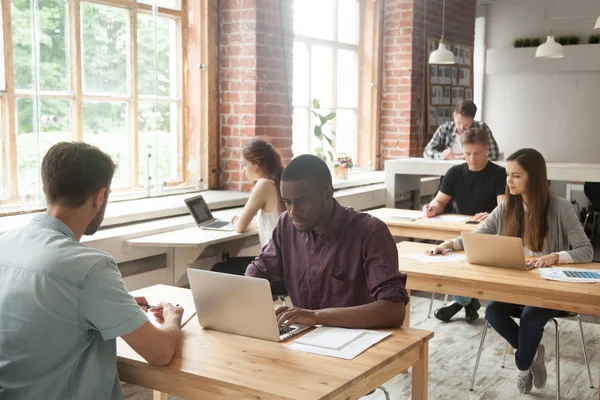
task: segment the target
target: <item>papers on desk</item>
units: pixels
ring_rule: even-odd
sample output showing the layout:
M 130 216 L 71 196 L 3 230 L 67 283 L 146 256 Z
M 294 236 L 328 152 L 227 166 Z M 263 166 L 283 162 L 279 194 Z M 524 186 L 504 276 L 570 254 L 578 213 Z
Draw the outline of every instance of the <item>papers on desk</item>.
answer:
M 184 325 L 196 314 L 195 306 L 191 292 L 192 291 L 186 290 L 178 291 L 176 295 L 171 295 L 168 299 L 155 294 L 144 293 L 144 289 L 129 292 L 133 297 L 144 296 L 150 305 L 156 306 L 161 302 L 168 302 L 174 305 L 177 304 L 185 309 L 182 319 L 182 325 Z M 146 314 L 150 322 L 155 326 L 160 326 L 161 324 L 157 322 L 152 312 L 147 311 Z
M 600 282 L 600 270 L 582 269 L 563 267 L 555 267 L 551 268 L 538 268 L 541 277 L 545 279 L 559 281 L 568 282 L 591 283 Z
M 382 332 L 358 329 L 350 329 L 330 327 L 320 327 L 298 339 L 287 347 L 291 350 L 351 360 L 392 333 L 387 332 Z
M 408 255 L 404 257 L 424 262 L 429 263 L 434 263 L 455 262 L 467 260 L 465 256 L 461 254 L 457 254 L 450 252 L 445 255 L 441 255 L 439 254 L 431 256 L 426 254 L 418 254 Z
M 430 218 L 433 220 L 437 220 L 446 222 L 459 223 L 464 222 L 470 219 L 471 218 L 467 216 L 453 215 L 440 215 Z
M 398 212 L 394 211 L 390 216 L 390 219 L 394 220 L 413 221 L 420 219 L 425 217 L 425 214 L 422 212 L 414 213 L 416 212 L 404 212 L 400 211 Z

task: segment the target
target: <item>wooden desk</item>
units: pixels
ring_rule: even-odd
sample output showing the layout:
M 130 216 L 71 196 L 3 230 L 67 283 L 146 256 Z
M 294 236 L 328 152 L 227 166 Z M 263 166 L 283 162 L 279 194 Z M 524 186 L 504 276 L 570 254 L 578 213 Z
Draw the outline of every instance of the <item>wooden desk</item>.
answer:
M 421 158 L 399 158 L 401 159 L 389 160 L 385 162 L 386 207 L 394 208 L 397 193 L 409 192 L 413 192 L 413 208 L 420 209 L 420 196 L 421 176 L 425 175 L 444 176 L 450 167 L 463 163 L 465 161 L 452 161 L 432 160 Z M 555 181 L 579 181 L 600 182 L 600 164 L 560 163 L 546 162 L 548 179 Z M 494 162 L 504 167 L 506 162 Z
M 416 216 L 422 215 L 422 211 L 410 210 L 405 210 L 389 208 L 383 208 L 367 211 L 367 212 L 385 222 L 393 236 L 422 239 L 437 240 L 441 241 L 458 237 L 465 231 L 471 232 L 481 224 L 468 224 L 464 222 L 450 222 L 441 220 L 434 218 L 422 218 L 412 221 L 397 219 L 392 218 L 395 215 L 399 215 L 399 211 L 404 215 L 414 214 Z M 468 216 L 461 216 L 470 220 L 474 217 Z
M 293 339 L 279 343 L 201 329 L 195 316 L 184 328 L 184 338 L 170 365 L 163 367 L 150 366 L 122 340 L 118 339 L 118 372 L 121 380 L 144 387 L 192 399 L 297 399 L 301 400 L 322 399 L 356 399 L 366 394 L 406 369 L 412 366 L 413 399 L 427 399 L 428 371 L 428 343 L 434 333 L 410 328 L 393 330 L 393 334 L 352 360 L 346 360 L 292 351 L 286 347 Z M 170 297 L 161 285 L 143 290 L 161 290 L 166 298 Z
M 203 230 L 194 225 L 194 227 L 175 230 L 173 231 L 130 239 L 124 242 L 128 246 L 138 246 L 149 247 L 168 248 L 168 262 L 172 263 L 173 269 L 173 279 L 172 283 L 179 287 L 188 284 L 186 272 L 188 267 L 210 246 L 226 243 L 229 252 L 233 258 L 245 245 L 247 239 L 256 237 L 258 233 L 256 230 L 243 233 L 229 232 L 225 231 Z M 218 211 L 214 213 L 215 218 L 226 220 L 231 220 L 231 218 L 241 212 L 241 208 L 237 209 L 224 211 Z
M 537 269 L 533 269 L 529 271 L 521 271 L 499 268 L 471 265 L 465 261 L 448 263 L 426 263 L 405 257 L 411 254 L 423 253 L 432 245 L 408 242 L 402 242 L 397 245 L 400 259 L 400 270 L 408 275 L 407 284 L 408 289 L 419 290 L 478 298 L 575 312 L 583 314 L 600 315 L 600 285 L 550 281 L 541 278 Z M 586 264 L 570 264 L 575 268 L 586 268 L 595 269 L 599 268 L 599 264 L 593 263 Z

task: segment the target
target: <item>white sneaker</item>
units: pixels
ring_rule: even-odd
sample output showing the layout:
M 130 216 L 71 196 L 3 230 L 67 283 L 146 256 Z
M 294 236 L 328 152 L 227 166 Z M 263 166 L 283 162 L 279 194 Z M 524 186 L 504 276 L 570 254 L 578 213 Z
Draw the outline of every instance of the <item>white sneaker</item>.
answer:
M 533 383 L 532 385 L 533 377 L 531 371 L 530 371 L 528 375 L 523 377 L 523 376 L 518 375 L 517 378 L 517 387 L 519 391 L 519 393 L 524 394 L 528 394 L 532 389 Z
M 536 388 L 540 389 L 544 387 L 547 381 L 547 372 L 545 364 L 545 350 L 544 345 L 540 344 L 537 351 L 537 359 L 534 360 L 531 366 L 531 370 L 533 375 L 533 384 Z

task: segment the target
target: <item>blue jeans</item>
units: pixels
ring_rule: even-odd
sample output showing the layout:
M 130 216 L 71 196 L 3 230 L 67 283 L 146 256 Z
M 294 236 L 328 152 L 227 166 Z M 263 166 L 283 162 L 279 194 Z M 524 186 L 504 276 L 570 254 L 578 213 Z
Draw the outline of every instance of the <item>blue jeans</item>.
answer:
M 473 298 L 468 297 L 458 296 L 453 296 L 454 301 L 456 301 L 456 302 L 464 307 L 468 306 L 470 303 L 472 299 Z
M 487 303 L 485 318 L 498 333 L 507 340 L 516 351 L 515 356 L 515 362 L 518 369 L 524 371 L 530 368 L 536 353 L 538 347 L 542 339 L 544 327 L 548 321 L 560 313 L 560 311 L 549 309 L 527 306 L 525 307 L 513 304 L 492 301 Z M 518 325 L 512 318 L 520 318 L 520 325 Z

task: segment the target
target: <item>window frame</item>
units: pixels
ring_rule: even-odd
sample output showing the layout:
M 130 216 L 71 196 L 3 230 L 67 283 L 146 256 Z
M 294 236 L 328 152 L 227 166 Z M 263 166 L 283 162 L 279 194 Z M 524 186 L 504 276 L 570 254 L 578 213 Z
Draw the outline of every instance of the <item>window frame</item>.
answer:
M 8 197 L 0 199 L 0 215 L 12 213 L 16 209 L 23 211 L 39 210 L 42 205 L 37 202 L 30 203 L 25 207 L 20 206 L 17 155 L 16 110 L 17 100 L 24 98 L 44 100 L 69 100 L 71 109 L 71 139 L 77 141 L 83 140 L 83 104 L 90 101 L 109 102 L 117 101 L 127 103 L 127 113 L 129 165 L 129 188 L 119 190 L 110 198 L 118 201 L 121 193 L 125 197 L 143 197 L 144 191 L 143 185 L 139 178 L 138 123 L 139 102 L 147 101 L 173 104 L 176 109 L 176 122 L 170 125 L 176 127 L 177 171 L 178 179 L 165 182 L 165 188 L 154 179 L 152 183 L 154 187 L 153 195 L 172 194 L 168 192 L 189 190 L 187 165 L 189 155 L 193 154 L 203 159 L 206 154 L 185 148 L 189 140 L 186 130 L 186 94 L 188 89 L 185 85 L 184 69 L 186 65 L 185 40 L 187 27 L 190 22 L 183 3 L 179 1 L 180 9 L 174 9 L 150 5 L 132 0 L 67 0 L 66 13 L 67 40 L 66 44 L 69 90 L 65 91 L 42 90 L 37 93 L 33 90 L 15 89 L 11 19 L 11 0 L 2 0 L 2 9 L 0 15 L 2 26 L 2 37 L 11 39 L 3 42 L 3 63 L 6 88 L 0 91 L 2 133 L 0 142 L 2 154 L 3 189 Z M 83 39 L 81 29 L 81 7 L 82 3 L 116 7 L 127 10 L 129 29 L 129 42 L 127 60 L 129 94 L 91 93 L 83 93 Z M 157 17 L 166 18 L 175 22 L 174 54 L 175 60 L 171 60 L 171 75 L 174 88 L 168 96 L 138 95 L 137 34 L 137 16 L 142 14 L 152 16 L 155 8 Z

